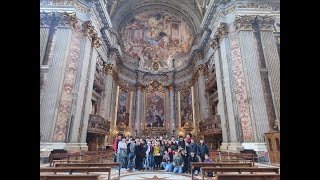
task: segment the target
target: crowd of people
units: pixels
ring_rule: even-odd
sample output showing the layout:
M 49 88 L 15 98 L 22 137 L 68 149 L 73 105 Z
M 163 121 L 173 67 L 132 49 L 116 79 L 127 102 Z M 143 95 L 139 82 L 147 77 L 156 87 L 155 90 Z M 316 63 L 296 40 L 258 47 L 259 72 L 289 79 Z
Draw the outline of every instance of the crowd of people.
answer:
M 165 139 L 161 136 L 157 137 L 140 138 L 126 137 L 119 135 L 115 141 L 113 146 L 114 152 L 114 161 L 122 163 L 118 170 L 131 170 L 135 171 L 154 170 L 164 170 L 167 172 L 181 173 L 194 173 L 194 175 L 198 175 L 199 171 L 199 168 L 195 167 L 195 169 L 191 172 L 190 163 L 193 162 L 213 162 L 209 156 L 209 151 L 208 146 L 203 142 L 205 141 L 201 139 L 199 144 L 195 143 L 190 134 L 187 134 L 184 139 L 181 135 L 177 141 L 173 135 L 170 139 Z M 208 176 L 213 176 L 213 174 L 209 172 Z

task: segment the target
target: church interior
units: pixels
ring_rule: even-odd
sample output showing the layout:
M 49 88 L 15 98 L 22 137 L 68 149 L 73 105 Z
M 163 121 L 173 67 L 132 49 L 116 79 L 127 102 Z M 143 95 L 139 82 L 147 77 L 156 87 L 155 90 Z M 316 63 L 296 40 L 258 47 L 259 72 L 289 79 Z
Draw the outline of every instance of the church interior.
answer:
M 280 180 L 280 0 L 40 0 L 40 180 L 92 179 L 99 180 L 177 179 L 258 180 Z

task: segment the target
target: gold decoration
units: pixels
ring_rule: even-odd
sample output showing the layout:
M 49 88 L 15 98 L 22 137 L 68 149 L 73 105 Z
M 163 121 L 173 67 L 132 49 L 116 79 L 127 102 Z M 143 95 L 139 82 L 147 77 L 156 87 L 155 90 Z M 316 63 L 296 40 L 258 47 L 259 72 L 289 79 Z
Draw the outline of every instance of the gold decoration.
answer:
M 167 88 L 170 92 L 171 91 L 174 89 L 174 85 L 172 84 L 171 84 L 167 86 Z
M 198 71 L 199 75 L 203 75 L 207 74 L 208 70 L 208 69 L 205 65 L 201 64 L 200 64 L 196 67 L 197 69 L 196 70 Z
M 164 88 L 162 84 L 158 81 L 154 81 L 150 82 L 150 83 L 147 87 L 147 91 L 149 92 L 153 91 L 157 91 L 164 92 Z
M 238 31 L 238 29 L 241 30 L 253 30 L 252 25 L 255 19 L 255 17 L 253 16 L 248 16 L 246 15 L 242 16 L 238 15 L 237 17 L 236 15 L 235 23 L 234 21 L 235 25 L 235 26 Z
M 153 70 L 157 71 L 157 69 L 158 71 L 160 66 L 158 62 L 153 62 L 152 65 Z
M 106 64 L 103 69 L 104 69 L 104 73 L 107 74 L 113 75 L 114 73 L 114 64 Z
M 137 85 L 137 89 L 141 91 L 144 91 L 142 90 L 146 87 L 142 84 L 138 83 Z
M 90 39 L 92 43 L 92 47 L 98 48 L 102 45 L 102 41 L 100 37 L 98 37 L 98 33 L 97 32 L 92 24 L 92 21 L 87 21 L 83 23 L 83 29 L 85 30 L 85 34 L 87 34 L 90 38 L 88 39 Z
M 272 31 L 274 30 L 275 18 L 276 17 L 269 16 L 265 15 L 267 16 L 257 16 L 256 19 L 259 24 L 259 26 L 260 30 L 267 30 Z

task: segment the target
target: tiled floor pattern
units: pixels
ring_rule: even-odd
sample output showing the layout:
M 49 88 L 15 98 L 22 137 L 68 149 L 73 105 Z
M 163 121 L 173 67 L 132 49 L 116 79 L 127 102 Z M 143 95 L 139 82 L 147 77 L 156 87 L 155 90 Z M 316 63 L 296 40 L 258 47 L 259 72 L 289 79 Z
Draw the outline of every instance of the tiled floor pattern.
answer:
M 132 170 L 128 171 L 125 169 L 121 169 L 121 173 L 120 180 L 191 180 L 191 175 L 189 174 L 175 174 L 170 172 L 166 172 L 163 170 L 152 171 L 147 170 L 143 171 L 137 171 L 133 172 Z M 118 180 L 118 171 L 114 168 L 113 167 L 111 174 L 111 180 Z M 101 174 L 101 180 L 107 180 L 108 174 L 109 173 L 102 173 L 98 172 L 96 173 L 91 173 L 94 174 Z M 277 167 L 275 166 L 261 164 L 256 163 L 255 165 L 259 167 Z M 205 177 L 205 180 L 214 180 L 217 178 L 213 177 Z M 194 176 L 194 179 L 201 179 L 201 176 Z M 46 167 L 49 165 L 47 164 L 43 164 L 45 165 L 40 165 L 40 167 Z

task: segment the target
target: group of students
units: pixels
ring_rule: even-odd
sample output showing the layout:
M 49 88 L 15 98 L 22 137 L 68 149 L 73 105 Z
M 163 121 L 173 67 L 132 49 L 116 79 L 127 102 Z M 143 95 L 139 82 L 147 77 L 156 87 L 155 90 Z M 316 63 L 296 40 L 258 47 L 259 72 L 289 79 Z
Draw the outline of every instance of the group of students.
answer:
M 199 172 L 199 168 L 195 167 L 193 171 L 194 172 L 190 172 L 190 162 L 214 162 L 208 157 L 209 150 L 207 145 L 201 139 L 199 145 L 195 143 L 190 134 L 187 134 L 184 139 L 182 136 L 180 136 L 178 142 L 173 135 L 170 139 L 165 139 L 161 136 L 159 137 L 137 138 L 135 139 L 131 137 L 122 137 L 120 134 L 114 142 L 113 148 L 115 157 L 114 158 L 114 162 L 120 162 L 121 166 L 118 170 L 127 168 L 128 171 L 132 168 L 133 171 L 137 170 L 141 171 L 146 170 L 165 170 L 166 172 L 183 173 L 193 173 L 197 176 Z M 209 172 L 208 176 L 213 176 L 213 174 Z

